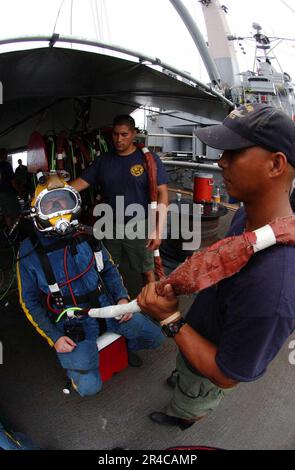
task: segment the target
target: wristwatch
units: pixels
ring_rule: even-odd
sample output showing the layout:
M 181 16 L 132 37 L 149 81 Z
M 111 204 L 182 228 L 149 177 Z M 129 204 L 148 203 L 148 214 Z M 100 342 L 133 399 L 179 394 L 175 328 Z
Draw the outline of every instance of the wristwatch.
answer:
M 173 321 L 166 324 L 162 325 L 162 330 L 165 335 L 166 336 L 170 338 L 175 336 L 179 331 L 181 327 L 185 324 L 185 321 L 182 317 L 177 320 L 173 322 Z

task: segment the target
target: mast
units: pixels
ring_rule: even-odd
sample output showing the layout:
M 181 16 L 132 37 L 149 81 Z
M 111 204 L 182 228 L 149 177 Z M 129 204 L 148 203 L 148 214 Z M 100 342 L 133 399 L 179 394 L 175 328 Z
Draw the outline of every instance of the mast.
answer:
M 181 0 L 169 0 L 174 7 L 178 13 L 189 31 L 194 42 L 197 47 L 202 58 L 208 73 L 210 79 L 213 85 L 217 86 L 221 89 L 221 78 L 217 68 L 211 56 L 208 48 L 200 31 L 192 17 L 187 9 L 184 5 Z
M 233 43 L 228 40 L 228 36 L 230 36 L 230 31 L 225 14 L 227 10 L 225 6 L 221 6 L 219 0 L 200 0 L 202 5 L 202 9 L 206 25 L 210 53 L 214 60 L 221 77 L 222 81 L 226 88 L 230 88 L 240 86 L 241 83 L 239 73 L 239 67 Z

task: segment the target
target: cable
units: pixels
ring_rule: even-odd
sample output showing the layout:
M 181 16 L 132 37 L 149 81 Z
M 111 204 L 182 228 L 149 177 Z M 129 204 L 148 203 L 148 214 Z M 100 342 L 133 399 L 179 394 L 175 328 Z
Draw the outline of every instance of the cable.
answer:
M 73 27 L 73 0 L 71 0 L 70 13 L 70 34 L 72 37 Z M 73 45 L 72 44 L 71 42 L 71 49 Z
M 4 285 L 4 270 L 6 269 L 1 269 L 0 272 L 0 277 L 1 275 L 0 280 L 0 292 L 1 290 Z
M 1 284 L 0 288 L 2 289 L 4 286 L 5 282 L 5 278 L 4 274 L 11 266 L 12 272 L 11 276 L 8 282 L 8 286 L 5 288 L 4 292 L 0 292 L 0 303 L 7 296 L 15 280 L 15 276 L 16 256 L 15 247 L 5 230 L 5 226 L 1 231 L 2 231 L 2 233 L 5 237 L 8 243 L 8 249 L 9 247 L 12 251 L 12 259 L 7 266 L 0 268 L 1 276 Z M 14 242 L 17 241 L 15 237 Z
M 91 4 L 92 14 L 94 25 L 95 33 L 98 40 L 102 39 L 101 38 L 100 30 L 99 28 L 99 24 L 97 22 L 97 16 L 96 16 L 94 3 L 92 3 L 96 0 L 91 0 Z
M 98 11 L 97 0 L 92 0 L 94 1 L 96 17 L 97 18 L 97 22 L 100 34 L 100 38 L 102 41 L 104 37 L 103 30 L 103 26 L 102 15 L 100 16 Z M 100 1 L 100 7 L 102 6 Z M 102 13 L 102 11 L 100 12 Z M 101 8 L 100 9 L 101 11 Z
M 107 31 L 108 39 L 110 43 L 111 41 L 111 34 L 109 22 L 108 17 L 107 11 L 105 3 L 105 0 L 102 0 L 102 3 L 105 15 Z
M 61 288 L 67 285 L 70 291 L 73 302 L 76 307 L 77 307 L 77 305 L 73 290 L 71 284 L 71 283 L 84 276 L 91 268 L 95 260 L 95 256 L 93 255 L 88 265 L 85 269 L 85 270 L 80 273 L 74 277 L 70 279 L 69 278 L 68 274 L 66 256 L 67 258 L 67 246 L 64 251 L 64 268 L 66 276 L 66 281 L 57 285 Z M 61 313 L 60 310 L 54 309 L 51 305 L 50 301 L 51 297 L 51 293 L 50 292 L 47 296 L 47 305 L 50 311 L 54 313 L 59 314 Z M 79 232 L 73 236 L 77 236 L 81 233 Z
M 13 239 L 12 240 L 8 234 L 5 229 L 7 228 L 7 229 L 9 228 L 5 227 L 1 229 L 0 229 L 2 233 L 5 237 L 6 240 L 8 244 L 8 247 L 14 247 L 14 244 L 16 241 L 17 236 L 13 237 L 15 238 Z M 6 249 L 7 247 L 6 245 L 2 245 L 2 249 Z M 2 242 L 0 243 L 2 244 Z
M 8 270 L 10 267 L 14 267 L 15 263 L 15 248 L 14 244 L 11 243 L 11 241 L 6 233 L 4 229 L 1 230 L 6 239 L 8 243 L 8 248 L 7 246 L 2 248 L 0 248 L 0 252 L 5 250 L 7 252 L 8 249 L 11 249 L 13 254 L 13 256 L 12 261 L 9 256 L 5 257 L 6 258 L 8 258 L 8 262 L 6 266 L 1 266 L 0 269 L 1 277 L 0 286 L 0 290 L 1 290 L 4 284 L 4 272 Z M 4 257 L 2 254 L 2 260 Z M 13 240 L 16 241 L 16 240 L 17 239 Z
M 289 10 L 295 14 L 295 10 L 283 0 L 281 0 L 281 4 L 282 2 Z
M 62 0 L 58 11 L 56 19 L 53 30 L 52 35 L 53 36 L 55 32 L 56 27 L 59 16 L 64 2 L 64 0 Z
M 56 104 L 67 100 L 71 100 L 73 98 L 60 98 L 55 100 L 51 103 L 28 115 L 1 131 L 0 129 L 0 137 L 1 137 L 13 131 L 19 126 L 39 115 L 41 113 L 48 110 Z
M 15 279 L 15 259 L 16 259 L 15 252 L 13 245 L 11 245 L 11 247 L 13 254 L 12 266 L 13 268 L 11 279 L 10 278 L 9 284 L 7 288 L 3 294 L 1 295 L 0 300 L 1 301 L 6 297 Z
M 18 292 L 18 288 L 13 288 L 15 289 L 10 289 L 10 290 L 7 294 L 5 298 L 4 297 L 2 301 L 1 299 L 0 307 L 0 311 L 8 306 L 8 300 L 11 296 L 13 294 L 16 292 Z
M 92 98 L 98 101 L 108 102 L 121 105 L 130 107 L 130 106 L 134 108 L 134 110 L 142 109 L 143 110 L 150 111 L 150 108 L 147 106 L 140 106 L 138 109 L 134 104 L 134 102 L 130 102 L 114 100 L 107 100 L 101 97 L 96 96 Z M 158 111 L 152 111 L 156 114 L 165 116 L 169 116 L 175 118 L 175 119 L 193 123 L 196 124 L 202 124 L 200 121 L 184 118 L 175 115 L 170 113 Z
M 39 243 L 39 240 L 37 240 L 37 241 L 33 246 L 31 250 L 25 254 L 21 256 L 16 258 L 16 263 L 28 256 L 33 252 Z
M 10 281 L 9 285 L 6 290 L 0 298 L 0 302 L 1 301 L 5 298 L 9 291 L 12 285 L 14 280 L 15 280 L 15 273 L 14 271 Z
M 63 316 L 69 311 L 82 311 L 83 309 L 79 307 L 70 307 L 65 309 L 60 313 L 60 314 L 56 320 L 56 323 L 60 321 Z
M 72 299 L 75 306 L 77 307 L 77 303 L 76 300 L 71 284 L 72 280 L 70 283 L 69 280 L 69 276 L 67 266 L 67 253 L 68 247 L 66 246 L 64 250 L 64 270 L 66 277 L 67 282 L 68 280 L 68 288 L 69 288 Z

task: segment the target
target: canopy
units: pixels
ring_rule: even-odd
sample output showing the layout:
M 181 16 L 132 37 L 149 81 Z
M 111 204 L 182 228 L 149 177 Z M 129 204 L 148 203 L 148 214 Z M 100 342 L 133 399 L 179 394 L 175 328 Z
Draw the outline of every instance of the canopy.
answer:
M 228 101 L 209 92 L 197 85 L 193 86 L 144 64 L 108 55 L 67 48 L 47 47 L 4 53 L 0 55 L 0 77 L 3 87 L 3 103 L 0 107 L 0 147 L 15 149 L 27 145 L 30 133 L 36 129 L 43 134 L 78 128 L 88 112 L 88 127 L 95 128 L 111 124 L 114 115 L 120 113 L 129 113 L 140 106 L 144 105 L 187 112 L 199 116 L 220 120 L 224 118 L 230 110 Z

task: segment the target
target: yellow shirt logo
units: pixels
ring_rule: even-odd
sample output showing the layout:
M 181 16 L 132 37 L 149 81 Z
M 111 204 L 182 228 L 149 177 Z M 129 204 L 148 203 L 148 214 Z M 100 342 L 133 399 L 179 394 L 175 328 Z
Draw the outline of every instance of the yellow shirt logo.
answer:
M 140 164 L 139 164 L 132 166 L 130 169 L 131 174 L 134 176 L 138 177 L 142 175 L 144 171 L 144 167 Z

